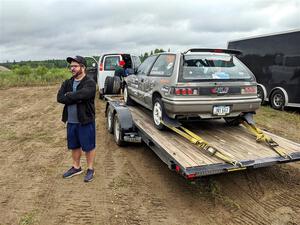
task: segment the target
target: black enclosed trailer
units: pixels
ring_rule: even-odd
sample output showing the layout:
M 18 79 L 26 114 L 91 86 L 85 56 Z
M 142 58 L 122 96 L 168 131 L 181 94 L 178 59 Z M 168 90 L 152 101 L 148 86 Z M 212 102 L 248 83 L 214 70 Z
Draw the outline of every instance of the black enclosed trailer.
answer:
M 144 142 L 150 147 L 163 162 L 167 164 L 170 169 L 175 171 L 182 175 L 188 179 L 193 179 L 198 177 L 240 170 L 270 166 L 275 164 L 291 162 L 300 160 L 300 144 L 288 140 L 270 133 L 268 133 L 278 144 L 284 148 L 289 158 L 282 157 L 277 153 L 271 149 L 264 143 L 258 143 L 253 135 L 246 130 L 243 126 L 233 127 L 227 126 L 223 120 L 218 120 L 206 122 L 187 124 L 187 128 L 204 139 L 209 143 L 226 154 L 237 162 L 242 164 L 243 166 L 229 164 L 218 158 L 204 152 L 186 139 L 173 131 L 168 129 L 163 131 L 157 130 L 154 126 L 152 120 L 151 111 L 139 106 L 126 106 L 120 96 L 105 96 L 107 103 L 106 108 L 107 128 L 109 132 L 113 134 L 117 144 L 122 146 L 131 142 Z
M 258 84 L 258 95 L 265 101 L 269 101 L 272 107 L 276 109 L 281 109 L 285 106 L 300 107 L 300 30 L 295 30 L 293 31 L 269 35 L 254 37 L 231 41 L 228 42 L 228 48 L 240 50 L 243 54 L 237 57 L 255 74 Z

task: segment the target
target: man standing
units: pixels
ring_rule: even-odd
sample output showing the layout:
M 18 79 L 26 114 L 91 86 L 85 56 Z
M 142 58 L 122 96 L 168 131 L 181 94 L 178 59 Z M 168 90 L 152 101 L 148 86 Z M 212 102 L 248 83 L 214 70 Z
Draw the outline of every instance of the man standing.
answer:
M 57 101 L 65 105 L 63 110 L 62 119 L 63 122 L 67 122 L 67 143 L 68 147 L 72 152 L 73 166 L 63 174 L 63 178 L 70 178 L 83 172 L 83 171 L 80 165 L 80 160 L 82 151 L 85 152 L 88 169 L 83 181 L 87 182 L 92 181 L 95 173 L 93 165 L 95 156 L 95 106 L 94 104 L 96 88 L 96 83 L 86 75 L 86 60 L 80 56 L 68 57 L 67 61 L 70 65 L 70 70 L 73 76 L 71 78 L 64 81 L 57 95 Z
M 114 76 L 120 77 L 121 81 L 122 80 L 125 74 L 125 67 L 124 69 L 125 65 L 125 61 L 123 60 L 122 60 L 118 63 L 120 64 L 115 67 L 115 71 Z

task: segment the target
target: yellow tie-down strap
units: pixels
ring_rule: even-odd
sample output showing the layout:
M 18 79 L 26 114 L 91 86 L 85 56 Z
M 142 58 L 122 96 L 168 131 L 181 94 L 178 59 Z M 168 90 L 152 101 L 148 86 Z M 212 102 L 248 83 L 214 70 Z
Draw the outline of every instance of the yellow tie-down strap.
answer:
M 292 159 L 290 155 L 286 153 L 286 151 L 281 147 L 270 137 L 265 134 L 261 129 L 257 128 L 254 124 L 250 124 L 245 121 L 240 122 L 253 134 L 256 136 L 256 141 L 259 142 L 263 141 L 267 143 L 269 147 L 273 150 L 279 155 L 287 159 Z
M 189 130 L 181 126 L 177 127 L 170 126 L 166 124 L 162 121 L 163 124 L 167 127 L 188 140 L 195 145 L 200 149 L 207 152 L 208 154 L 217 158 L 236 167 L 237 168 L 227 169 L 229 171 L 242 170 L 247 168 L 242 165 L 242 163 L 231 158 L 230 156 L 214 147 L 210 145 L 204 140 L 196 134 Z

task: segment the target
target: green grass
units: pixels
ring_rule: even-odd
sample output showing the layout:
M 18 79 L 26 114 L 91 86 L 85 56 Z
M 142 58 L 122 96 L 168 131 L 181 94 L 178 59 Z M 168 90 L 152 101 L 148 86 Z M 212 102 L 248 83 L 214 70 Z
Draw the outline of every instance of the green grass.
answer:
M 45 67 L 32 68 L 25 66 L 24 67 L 20 67 L 15 69 L 11 71 L 0 71 L 0 89 L 6 89 L 11 87 L 28 86 L 42 86 L 60 83 L 61 82 L 69 77 L 70 77 L 70 72 L 66 69 L 55 68 L 51 69 L 43 68 Z
M 32 225 L 36 222 L 35 217 L 35 213 L 37 212 L 32 211 L 34 212 L 30 212 L 22 216 L 22 217 L 19 222 L 19 225 Z
M 297 142 L 300 143 L 300 133 L 299 135 L 300 127 L 300 115 L 299 110 L 291 111 L 292 110 L 287 111 L 283 111 L 275 110 L 268 106 L 262 106 L 257 112 L 257 113 L 254 117 L 255 120 L 258 126 L 278 135 Z

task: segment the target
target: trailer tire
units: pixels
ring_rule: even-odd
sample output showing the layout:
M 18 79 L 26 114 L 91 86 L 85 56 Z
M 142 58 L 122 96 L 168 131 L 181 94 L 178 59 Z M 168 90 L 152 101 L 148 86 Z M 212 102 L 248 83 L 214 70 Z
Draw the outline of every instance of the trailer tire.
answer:
M 114 116 L 114 137 L 116 144 L 120 146 L 124 146 L 125 144 L 125 142 L 123 140 L 122 131 L 118 116 L 117 115 L 116 113 Z
M 106 124 L 108 132 L 112 134 L 114 130 L 114 116 L 112 110 L 111 111 L 108 107 L 107 111 L 108 109 L 107 113 L 107 117 Z
M 285 103 L 285 98 L 284 93 L 280 90 L 278 89 L 273 92 L 272 93 L 270 99 L 270 101 L 271 107 L 277 110 L 283 110 Z
M 164 130 L 166 128 L 161 122 L 162 118 L 163 119 L 165 115 L 166 117 L 164 107 L 162 101 L 160 97 L 156 97 L 153 102 L 152 113 L 152 117 L 154 125 L 158 130 Z
M 126 104 L 126 105 L 131 106 L 133 106 L 135 103 L 129 95 L 128 92 L 128 87 L 125 83 L 124 91 L 123 96 L 124 94 L 124 100 Z

